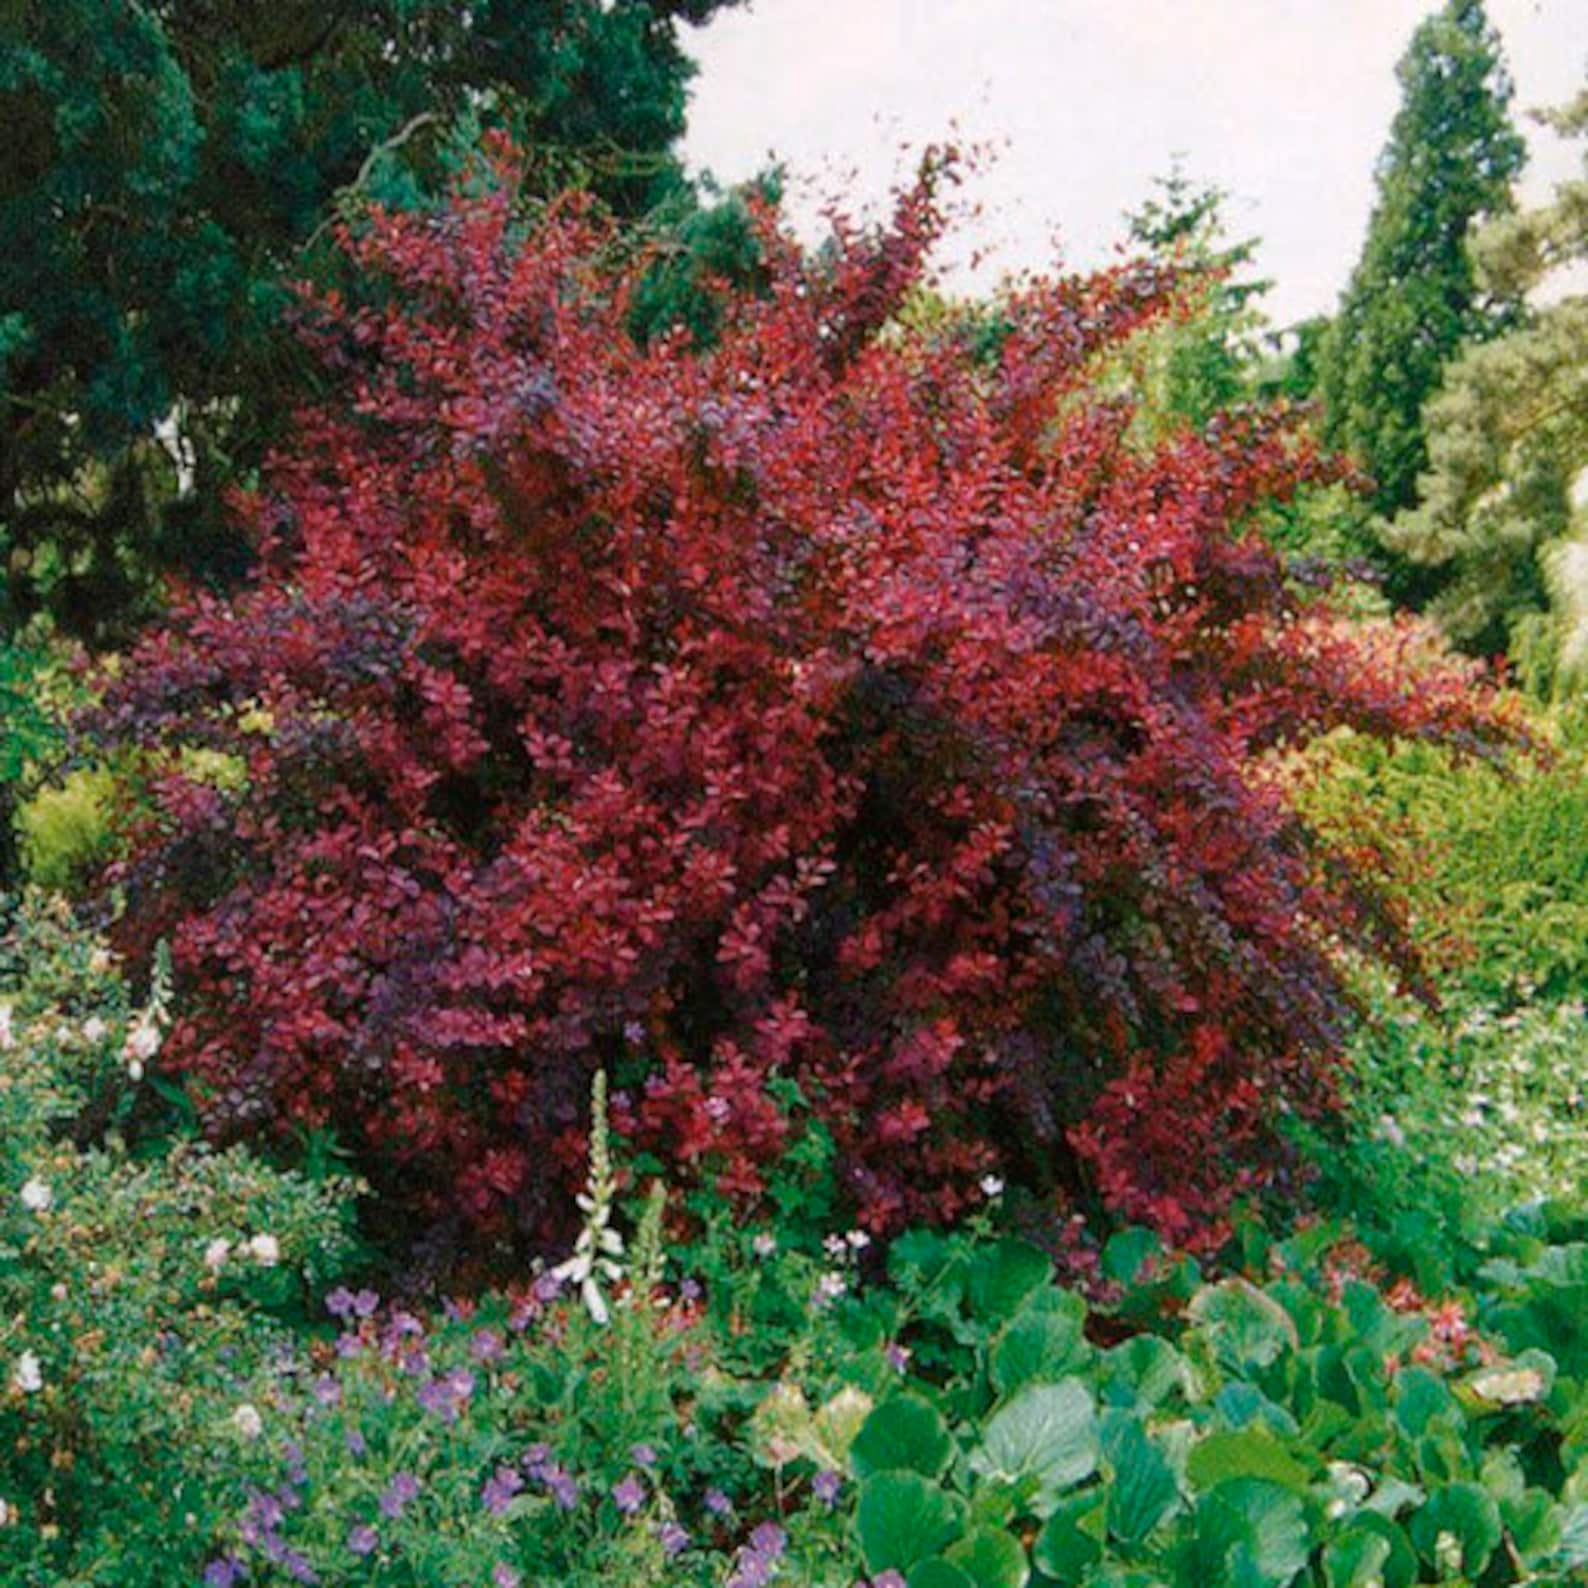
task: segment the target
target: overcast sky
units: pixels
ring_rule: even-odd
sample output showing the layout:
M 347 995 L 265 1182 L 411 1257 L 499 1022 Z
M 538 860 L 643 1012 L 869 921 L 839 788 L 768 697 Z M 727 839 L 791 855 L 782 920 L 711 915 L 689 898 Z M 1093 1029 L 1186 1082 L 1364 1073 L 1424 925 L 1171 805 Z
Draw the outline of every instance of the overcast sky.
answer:
M 1105 263 L 1124 232 L 1121 211 L 1136 204 L 1178 152 L 1190 177 L 1227 188 L 1232 231 L 1263 238 L 1258 266 L 1275 281 L 1268 312 L 1280 325 L 1332 307 L 1359 251 L 1372 202 L 1372 166 L 1399 101 L 1393 66 L 1432 0 L 754 0 L 694 31 L 688 46 L 700 64 L 684 152 L 692 165 L 732 184 L 779 157 L 797 181 L 793 211 L 807 228 L 821 196 L 863 205 L 885 195 L 922 145 L 951 134 L 1001 145 L 998 157 L 973 185 L 984 212 L 945 254 L 952 286 L 969 291 L 1007 270 L 1051 265 L 1055 233 L 1068 266 Z M 1568 99 L 1588 73 L 1588 0 L 1489 0 L 1489 14 L 1502 32 L 1520 109 Z M 1534 152 L 1523 193 L 1541 197 L 1578 157 L 1551 134 L 1522 120 Z M 978 247 L 990 260 L 973 276 L 964 263 Z

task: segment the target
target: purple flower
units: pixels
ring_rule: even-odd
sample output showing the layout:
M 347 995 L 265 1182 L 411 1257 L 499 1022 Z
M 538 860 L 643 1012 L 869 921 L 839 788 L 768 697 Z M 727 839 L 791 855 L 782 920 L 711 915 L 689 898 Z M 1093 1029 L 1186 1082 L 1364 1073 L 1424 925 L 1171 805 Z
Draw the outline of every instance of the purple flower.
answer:
M 370 1317 L 375 1311 L 379 1304 L 379 1297 L 376 1292 L 368 1288 L 364 1288 L 355 1293 L 352 1299 L 354 1312 L 357 1317 L 362 1318 Z
M 721 1489 L 713 1488 L 707 1491 L 704 1497 L 704 1505 L 708 1512 L 720 1518 L 726 1518 L 732 1515 L 734 1508 L 730 1499 Z
M 637 1474 L 632 1472 L 612 1488 L 612 1497 L 621 1512 L 627 1515 L 632 1515 L 643 1507 L 646 1499 L 646 1492 L 644 1484 Z
M 351 1320 L 355 1315 L 355 1299 L 353 1293 L 344 1287 L 339 1286 L 325 1297 L 325 1309 L 334 1317 L 344 1320 Z
M 498 1562 L 493 1566 L 492 1575 L 492 1588 L 520 1588 L 521 1578 L 518 1572 L 506 1563 Z
M 885 1348 L 885 1356 L 890 1365 L 898 1372 L 904 1372 L 908 1365 L 911 1353 L 907 1348 L 897 1342 L 890 1342 Z
M 268 1531 L 279 1525 L 284 1516 L 282 1505 L 276 1496 L 264 1491 L 255 1490 L 250 1498 L 247 1510 L 247 1517 L 260 1528 Z
M 416 1398 L 420 1406 L 426 1411 L 450 1419 L 456 1416 L 456 1410 L 453 1404 L 453 1399 L 444 1380 L 426 1379 L 416 1391 Z
M 285 1554 L 283 1563 L 294 1581 L 303 1584 L 315 1584 L 319 1580 L 307 1558 L 299 1552 L 288 1549 Z
M 375 1528 L 367 1524 L 361 1524 L 353 1527 L 348 1534 L 346 1543 L 349 1551 L 360 1556 L 367 1556 L 373 1553 L 378 1545 L 378 1535 Z
M 323 1374 L 316 1379 L 311 1387 L 313 1396 L 322 1406 L 333 1407 L 340 1403 L 342 1393 L 341 1386 L 335 1378 L 328 1374 Z
M 361 1432 L 356 1428 L 349 1428 L 345 1437 L 346 1448 L 356 1458 L 361 1458 L 367 1454 L 367 1443 Z
M 492 1330 L 481 1330 L 474 1335 L 470 1345 L 470 1354 L 475 1361 L 483 1364 L 500 1360 L 503 1354 L 503 1344 L 500 1336 Z
M 530 1476 L 538 1479 L 542 1476 L 543 1470 L 551 1463 L 551 1454 L 550 1447 L 543 1443 L 536 1443 L 527 1448 L 521 1459 L 521 1463 Z
M 482 1489 L 481 1502 L 484 1508 L 493 1515 L 500 1516 L 505 1513 L 514 1495 L 522 1489 L 524 1480 L 515 1469 L 506 1465 L 498 1466 L 492 1477 L 488 1479 Z
M 812 1481 L 812 1493 L 818 1501 L 829 1507 L 835 1504 L 842 1487 L 843 1480 L 839 1472 L 828 1470 L 818 1471 Z
M 666 1556 L 670 1558 L 680 1554 L 690 1546 L 690 1534 L 678 1522 L 669 1520 L 662 1523 L 657 1527 L 657 1536 Z
M 338 1337 L 336 1348 L 338 1356 L 344 1360 L 354 1358 L 363 1352 L 365 1343 L 360 1335 L 353 1333 L 344 1333 Z
M 540 1478 L 561 1509 L 572 1510 L 578 1505 L 579 1493 L 577 1484 L 570 1474 L 559 1464 L 553 1463 L 541 1470 Z
M 781 1557 L 786 1547 L 786 1534 L 779 1526 L 771 1522 L 766 1522 L 759 1525 L 750 1536 L 749 1547 L 753 1552 L 770 1560 L 775 1560 Z
M 726 1588 L 765 1588 L 775 1568 L 774 1562 L 750 1551 L 741 1551 L 735 1562 L 735 1569 L 727 1581 Z
M 700 1300 L 703 1293 L 701 1286 L 695 1279 L 686 1277 L 680 1284 L 679 1289 L 680 1297 L 687 1302 L 695 1302 Z
M 895 1569 L 889 1568 L 880 1573 L 872 1579 L 872 1588 L 907 1588 L 906 1580 L 902 1574 Z
M 562 1288 L 562 1281 L 549 1271 L 538 1275 L 532 1287 L 532 1293 L 535 1299 L 543 1304 L 548 1304 L 558 1298 Z
M 379 1500 L 379 1508 L 383 1516 L 393 1520 L 399 1517 L 407 1503 L 416 1498 L 420 1491 L 419 1481 L 409 1472 L 396 1473 Z
M 630 1455 L 635 1464 L 643 1468 L 650 1469 L 656 1466 L 658 1459 L 657 1453 L 653 1446 L 646 1443 L 638 1443 L 631 1446 Z
M 204 1588 L 234 1588 L 243 1576 L 244 1568 L 240 1559 L 233 1555 L 216 1558 L 209 1563 L 203 1572 L 202 1581 Z
M 460 1403 L 470 1398 L 474 1390 L 476 1382 L 474 1375 L 468 1369 L 458 1368 L 447 1374 L 444 1381 L 450 1394 Z

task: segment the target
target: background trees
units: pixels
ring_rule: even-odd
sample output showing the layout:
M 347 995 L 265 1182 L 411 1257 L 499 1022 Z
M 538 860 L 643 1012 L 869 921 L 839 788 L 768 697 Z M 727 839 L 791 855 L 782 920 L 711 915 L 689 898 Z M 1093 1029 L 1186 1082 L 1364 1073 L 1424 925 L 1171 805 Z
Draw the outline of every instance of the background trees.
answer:
M 1469 347 L 1449 368 L 1425 415 L 1430 466 L 1420 483 L 1422 502 L 1399 517 L 1386 536 L 1400 554 L 1433 572 L 1446 585 L 1433 610 L 1457 642 L 1489 653 L 1510 652 L 1527 680 L 1542 692 L 1580 685 L 1588 659 L 1588 546 L 1583 537 L 1583 475 L 1588 466 L 1588 295 L 1555 290 L 1567 271 L 1588 259 L 1588 178 L 1560 184 L 1551 204 L 1492 222 L 1474 243 L 1481 280 L 1491 294 L 1529 303 L 1515 328 L 1491 342 Z M 1587 92 L 1545 118 L 1562 132 L 1588 138 Z
M 300 393 L 306 370 L 282 324 L 290 278 L 308 272 L 332 202 L 349 191 L 416 203 L 454 163 L 448 130 L 496 118 L 520 130 L 543 189 L 585 184 L 626 216 L 682 200 L 686 189 L 668 148 L 681 130 L 689 64 L 679 49 L 675 19 L 701 20 L 725 0 L 404 0 L 232 3 L 228 0 L 16 0 L 0 9 L 0 114 L 8 142 L 0 170 L 0 306 L 0 623 L 44 604 L 80 635 L 115 639 L 160 573 L 205 579 L 233 577 L 247 558 L 220 504 L 228 486 L 246 478 Z
M 1465 244 L 1471 224 L 1510 207 L 1510 186 L 1526 152 L 1508 117 L 1511 87 L 1480 0 L 1451 0 L 1418 28 L 1398 69 L 1403 99 L 1377 170 L 1377 201 L 1362 254 L 1318 357 L 1326 439 L 1357 457 L 1374 479 L 1373 505 L 1386 518 L 1415 504 L 1418 477 L 1428 463 L 1421 410 L 1438 386 L 1444 366 L 1465 342 L 1489 339 L 1515 319 L 1515 298 L 1481 287 Z M 1431 593 L 1432 580 L 1378 543 L 1363 547 L 1383 566 L 1393 597 L 1419 603 Z

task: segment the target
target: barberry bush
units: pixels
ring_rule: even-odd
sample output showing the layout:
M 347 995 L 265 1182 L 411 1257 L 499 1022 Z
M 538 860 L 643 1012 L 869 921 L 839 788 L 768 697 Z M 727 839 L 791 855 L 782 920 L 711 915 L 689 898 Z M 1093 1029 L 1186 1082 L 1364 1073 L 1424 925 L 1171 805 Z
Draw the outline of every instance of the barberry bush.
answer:
M 751 1199 L 809 1117 L 831 1136 L 845 1195 L 872 1229 L 960 1213 L 989 1171 L 1104 1201 L 1179 1238 L 1215 1229 L 1233 1193 L 1271 1172 L 1278 1114 L 1327 1106 L 1348 1007 L 1335 961 L 1342 945 L 1394 949 L 1397 933 L 1353 855 L 1319 845 L 1287 795 L 1272 754 L 1337 725 L 1481 748 L 1506 736 L 1502 715 L 1414 629 L 1349 630 L 1306 596 L 1249 526 L 1256 510 L 1329 473 L 1282 412 L 1238 412 L 1144 450 L 1122 405 L 1088 392 L 1096 360 L 1177 304 L 1174 274 L 1152 263 L 1019 284 L 974 335 L 897 316 L 941 230 L 952 160 L 934 159 L 876 229 L 836 217 L 827 247 L 802 253 L 770 208 L 758 213 L 765 276 L 757 292 L 724 292 L 711 346 L 624 333 L 647 263 L 577 201 L 526 214 L 502 165 L 439 216 L 377 215 L 341 239 L 365 286 L 359 298 L 304 295 L 303 330 L 324 359 L 329 388 L 245 509 L 258 530 L 260 575 L 234 600 L 195 595 L 130 655 L 98 714 L 102 733 L 171 751 L 131 859 L 119 867 L 127 948 L 169 935 L 182 996 L 165 1051 L 221 1137 L 330 1125 L 386 1192 L 420 1208 L 536 1231 L 567 1204 L 592 1072 L 613 1075 L 615 1124 L 684 1175 Z M 196 746 L 247 770 L 217 783 L 183 773 Z

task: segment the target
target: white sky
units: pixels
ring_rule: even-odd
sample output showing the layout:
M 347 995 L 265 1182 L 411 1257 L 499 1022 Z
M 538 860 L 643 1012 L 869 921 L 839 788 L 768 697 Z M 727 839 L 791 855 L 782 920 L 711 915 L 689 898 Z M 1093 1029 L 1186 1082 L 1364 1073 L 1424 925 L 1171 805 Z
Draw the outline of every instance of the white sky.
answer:
M 924 144 L 951 136 L 999 144 L 999 155 L 970 188 L 983 214 L 963 224 L 943 256 L 956 290 L 975 290 L 1009 269 L 1050 267 L 1056 238 L 1068 267 L 1104 264 L 1124 234 L 1123 211 L 1137 205 L 1178 152 L 1190 177 L 1230 191 L 1226 214 L 1233 236 L 1260 236 L 1259 270 L 1276 281 L 1267 310 L 1279 325 L 1331 308 L 1358 254 L 1373 199 L 1372 169 L 1399 101 L 1393 68 L 1417 23 L 1436 0 L 753 0 L 694 31 L 685 45 L 699 63 L 684 150 L 691 165 L 728 184 L 745 179 L 779 156 L 796 182 L 790 211 L 812 235 L 819 201 L 836 195 L 857 209 L 884 197 Z M 1576 152 L 1520 115 L 1523 109 L 1567 100 L 1588 74 L 1588 0 L 1487 0 L 1518 89 L 1514 108 L 1533 149 L 1523 197 L 1539 198 L 1577 163 Z M 966 261 L 979 248 L 989 260 L 972 276 Z

